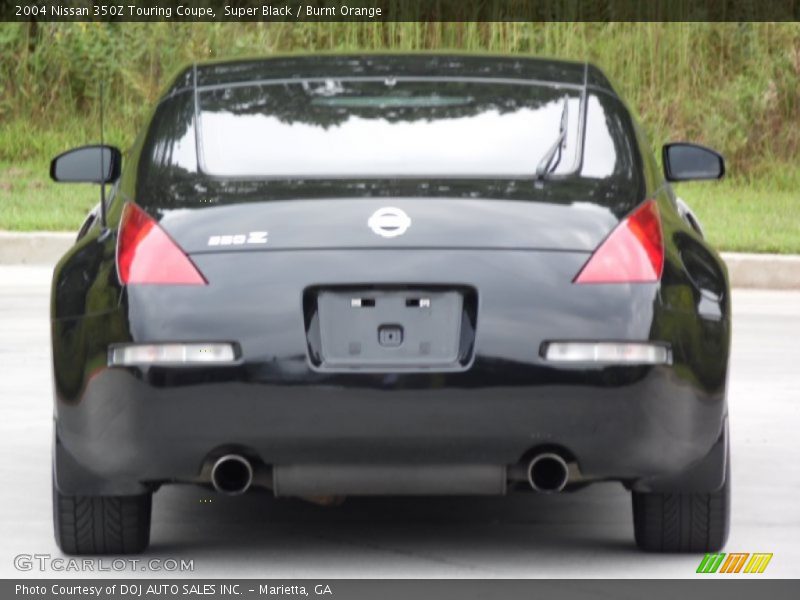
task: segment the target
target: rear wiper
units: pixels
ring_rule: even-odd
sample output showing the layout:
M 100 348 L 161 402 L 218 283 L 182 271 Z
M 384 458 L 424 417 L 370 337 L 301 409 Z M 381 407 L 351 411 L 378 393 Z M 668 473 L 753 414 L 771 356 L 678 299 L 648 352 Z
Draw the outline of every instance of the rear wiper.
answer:
M 563 151 L 566 145 L 568 114 L 568 97 L 565 95 L 561 118 L 558 137 L 554 143 L 545 154 L 539 163 L 536 170 L 536 179 L 540 180 L 544 179 L 546 175 L 554 171 L 560 162 L 562 157 Z

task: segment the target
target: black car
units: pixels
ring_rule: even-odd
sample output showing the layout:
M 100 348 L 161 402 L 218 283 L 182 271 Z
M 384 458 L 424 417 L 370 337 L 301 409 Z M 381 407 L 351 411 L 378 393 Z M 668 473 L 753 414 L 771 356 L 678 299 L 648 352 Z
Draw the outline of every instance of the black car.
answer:
M 730 487 L 726 390 L 730 336 L 730 296 L 726 268 L 668 182 L 722 177 L 724 160 L 711 150 L 684 142 L 663 147 L 663 173 L 635 121 L 601 70 L 589 64 L 513 57 L 412 54 L 299 56 L 191 65 L 172 82 L 125 159 L 111 145 L 76 148 L 54 159 L 50 173 L 55 180 L 113 183 L 108 198 L 87 218 L 74 245 L 55 268 L 52 290 L 52 347 L 55 393 L 53 488 L 56 540 L 67 554 L 141 552 L 148 545 L 152 493 L 166 483 L 194 483 L 235 495 L 260 486 L 276 495 L 329 502 L 351 495 L 488 495 L 575 490 L 596 481 L 619 481 L 632 492 L 636 544 L 645 550 L 702 552 L 720 549 L 728 536 Z

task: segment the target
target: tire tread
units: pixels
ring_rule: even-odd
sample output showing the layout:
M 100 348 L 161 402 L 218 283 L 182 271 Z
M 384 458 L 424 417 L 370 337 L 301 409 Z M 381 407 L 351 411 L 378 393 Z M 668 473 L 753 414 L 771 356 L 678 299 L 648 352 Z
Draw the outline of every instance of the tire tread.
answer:
M 658 552 L 711 552 L 720 550 L 724 545 L 728 536 L 730 516 L 730 479 L 728 470 L 725 483 L 720 490 L 708 493 L 655 493 L 633 492 L 632 497 L 635 539 L 638 546 L 645 551 Z
M 149 545 L 149 537 L 151 514 L 152 494 L 133 496 L 69 496 L 61 494 L 54 486 L 53 491 L 54 526 L 56 541 L 61 550 L 66 554 L 72 555 L 95 554 L 125 554 L 142 552 Z

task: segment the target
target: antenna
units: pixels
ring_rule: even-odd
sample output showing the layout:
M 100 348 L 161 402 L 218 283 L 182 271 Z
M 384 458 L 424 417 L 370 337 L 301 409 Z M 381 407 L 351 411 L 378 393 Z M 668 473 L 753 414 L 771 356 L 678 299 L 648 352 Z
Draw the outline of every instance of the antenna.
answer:
M 101 77 L 99 91 L 99 99 L 100 105 L 99 109 L 100 117 L 100 146 L 101 144 L 100 161 L 101 187 L 101 195 L 100 210 L 101 224 L 104 228 L 107 226 L 106 209 L 105 179 L 104 160 L 105 153 L 104 140 L 104 81 Z

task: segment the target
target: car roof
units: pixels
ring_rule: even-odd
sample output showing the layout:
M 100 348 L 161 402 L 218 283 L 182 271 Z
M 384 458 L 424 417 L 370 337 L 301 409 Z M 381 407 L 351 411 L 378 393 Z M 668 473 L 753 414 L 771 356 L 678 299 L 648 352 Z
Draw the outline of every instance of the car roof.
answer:
M 318 54 L 280 55 L 261 58 L 196 63 L 183 70 L 168 89 L 165 97 L 187 89 L 224 87 L 265 81 L 339 77 L 392 77 L 473 78 L 485 80 L 521 80 L 559 87 L 592 88 L 616 95 L 608 79 L 599 68 L 588 63 L 560 60 L 505 55 L 442 53 L 396 53 Z

